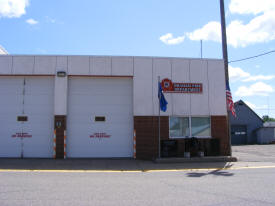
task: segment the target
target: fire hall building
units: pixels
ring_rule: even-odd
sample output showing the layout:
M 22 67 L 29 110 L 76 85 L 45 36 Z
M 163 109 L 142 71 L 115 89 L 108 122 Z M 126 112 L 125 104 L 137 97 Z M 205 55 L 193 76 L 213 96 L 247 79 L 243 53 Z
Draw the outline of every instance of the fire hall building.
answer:
M 195 156 L 196 152 L 187 147 L 188 140 L 196 138 L 205 156 L 220 155 L 230 155 L 230 149 L 227 124 L 224 62 L 219 59 L 204 59 L 149 57 L 115 56 L 45 56 L 1 55 L 0 63 L 0 157 L 25 158 L 111 158 L 122 157 L 142 159 L 152 159 L 157 157 L 159 149 L 158 130 L 159 103 L 158 98 L 158 77 L 160 77 L 165 97 L 168 103 L 166 112 L 160 112 L 160 128 L 161 150 L 162 156 L 174 156 L 181 157 L 190 149 L 191 156 Z

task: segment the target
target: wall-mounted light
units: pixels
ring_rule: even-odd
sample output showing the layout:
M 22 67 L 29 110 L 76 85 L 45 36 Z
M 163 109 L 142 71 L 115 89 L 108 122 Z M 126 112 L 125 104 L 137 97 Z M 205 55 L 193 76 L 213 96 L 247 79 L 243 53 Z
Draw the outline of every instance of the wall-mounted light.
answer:
M 57 74 L 58 77 L 66 77 L 66 72 L 64 71 L 58 71 Z

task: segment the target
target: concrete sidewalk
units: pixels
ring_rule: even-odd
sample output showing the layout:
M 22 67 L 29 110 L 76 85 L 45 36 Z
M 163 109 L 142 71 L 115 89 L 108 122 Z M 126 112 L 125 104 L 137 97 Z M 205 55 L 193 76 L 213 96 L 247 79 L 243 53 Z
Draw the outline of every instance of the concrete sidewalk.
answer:
M 246 145 L 242 146 L 232 146 L 233 156 L 238 157 L 238 162 L 204 162 L 198 158 L 201 162 L 195 162 L 193 158 L 187 159 L 180 159 L 184 162 L 179 163 L 173 162 L 171 158 L 167 163 L 165 159 L 163 159 L 161 164 L 154 163 L 153 161 L 148 161 L 129 159 L 67 159 L 63 160 L 55 159 L 14 159 L 0 158 L 0 171 L 7 170 L 63 170 L 102 171 L 136 171 L 165 170 L 185 170 L 189 169 L 193 170 L 200 169 L 220 169 L 224 168 L 228 169 L 241 168 L 275 166 L 275 145 Z M 215 157 L 207 157 L 211 159 Z M 204 161 L 208 159 L 205 157 Z
M 150 171 L 188 170 L 205 169 L 229 169 L 249 167 L 275 166 L 275 163 L 251 162 L 221 162 L 179 163 L 167 163 L 157 164 L 151 161 L 147 161 L 128 159 L 67 159 L 63 160 L 47 159 L 0 159 L 0 171 L 11 170 L 17 171 L 20 170 L 26 170 L 30 171 L 35 170 L 42 170 L 49 171 L 47 170 L 58 171 L 139 171 L 143 172 Z

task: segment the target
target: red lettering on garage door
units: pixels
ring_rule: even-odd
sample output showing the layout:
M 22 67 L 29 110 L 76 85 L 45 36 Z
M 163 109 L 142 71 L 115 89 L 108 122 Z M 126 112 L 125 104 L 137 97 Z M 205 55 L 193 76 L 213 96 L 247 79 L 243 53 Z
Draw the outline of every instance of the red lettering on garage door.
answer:
M 90 134 L 90 138 L 99 138 L 97 139 L 105 138 L 109 138 L 112 136 L 105 133 L 95 133 L 91 135 Z
M 25 133 L 18 133 L 14 134 L 10 137 L 15 138 L 30 138 L 33 136 L 31 134 Z

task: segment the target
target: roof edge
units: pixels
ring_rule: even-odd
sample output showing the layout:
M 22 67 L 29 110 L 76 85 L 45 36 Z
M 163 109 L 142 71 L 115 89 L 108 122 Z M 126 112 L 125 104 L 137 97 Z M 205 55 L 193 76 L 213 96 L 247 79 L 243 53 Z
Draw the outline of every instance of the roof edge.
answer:
M 236 104 L 240 102 L 244 104 L 248 109 L 249 107 L 249 110 L 253 112 L 262 122 L 263 124 L 264 122 L 264 120 L 253 110 L 242 100 L 241 99 L 237 101 L 234 103 L 234 107 L 235 105 Z

